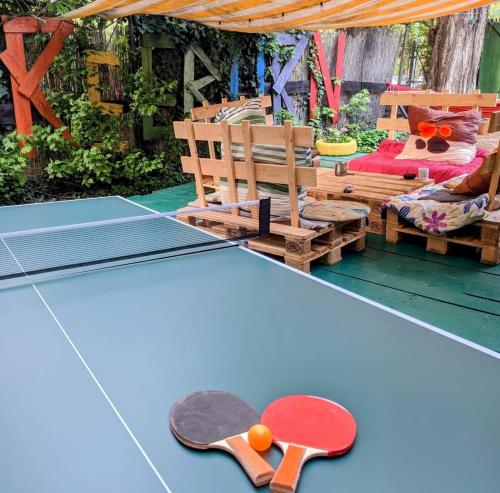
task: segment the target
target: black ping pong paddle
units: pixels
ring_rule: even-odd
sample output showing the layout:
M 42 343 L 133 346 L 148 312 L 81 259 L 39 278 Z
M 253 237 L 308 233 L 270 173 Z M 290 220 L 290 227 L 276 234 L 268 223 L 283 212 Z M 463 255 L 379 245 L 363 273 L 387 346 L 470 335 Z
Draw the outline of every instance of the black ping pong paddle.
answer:
M 246 432 L 252 426 L 260 422 L 260 414 L 243 400 L 234 394 L 222 391 L 200 391 L 185 396 L 174 403 L 170 411 L 170 428 L 175 437 L 186 446 L 202 450 L 211 448 L 223 450 L 233 455 L 239 462 L 255 485 L 260 486 L 270 483 L 275 471 L 257 452 L 248 445 Z

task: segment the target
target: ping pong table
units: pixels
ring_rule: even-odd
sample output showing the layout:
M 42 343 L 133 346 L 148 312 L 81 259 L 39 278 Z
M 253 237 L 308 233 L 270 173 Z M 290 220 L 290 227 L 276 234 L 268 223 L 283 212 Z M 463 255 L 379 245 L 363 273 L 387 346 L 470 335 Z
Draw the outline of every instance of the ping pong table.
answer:
M 500 355 L 237 246 L 53 279 L 0 289 L 0 489 L 1 493 L 118 492 L 150 493 L 249 492 L 255 489 L 237 463 L 228 455 L 218 451 L 195 451 L 180 444 L 169 431 L 168 416 L 170 405 L 183 394 L 204 389 L 220 389 L 238 394 L 260 410 L 282 394 L 309 394 L 327 397 L 347 407 L 357 420 L 358 434 L 353 451 L 337 459 L 311 461 L 304 469 L 298 491 L 311 492 L 499 492 L 500 488 Z M 148 210 L 119 197 L 93 199 L 0 208 L 0 233 L 149 214 Z M 0 240 L 0 262 L 17 262 L 15 252 Z M 174 232 L 191 227 L 166 219 L 164 227 Z M 274 448 L 266 458 L 276 467 L 282 455 Z M 59 245 L 44 245 L 46 251 L 57 250 Z

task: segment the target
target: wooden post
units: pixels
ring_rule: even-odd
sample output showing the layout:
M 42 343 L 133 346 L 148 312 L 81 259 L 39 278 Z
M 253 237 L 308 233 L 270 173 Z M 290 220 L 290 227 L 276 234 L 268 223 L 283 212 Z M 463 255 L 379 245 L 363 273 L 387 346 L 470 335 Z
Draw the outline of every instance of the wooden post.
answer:
M 343 76 L 344 50 L 345 51 L 346 34 L 345 31 L 340 31 L 337 38 L 337 47 L 336 60 L 335 75 L 336 79 L 342 80 Z M 333 102 L 332 107 L 336 112 L 333 118 L 333 122 L 336 123 L 339 121 L 340 114 L 341 88 L 341 84 L 337 83 L 334 86 Z
M 284 121 L 285 143 L 288 174 L 288 182 L 291 217 L 291 225 L 295 228 L 300 226 L 298 206 L 297 183 L 296 174 L 295 154 L 293 132 L 293 126 L 291 121 Z
M 256 178 L 253 154 L 253 150 L 251 130 L 251 126 L 249 120 L 244 120 L 242 123 L 242 128 L 244 151 L 245 160 L 247 176 L 248 200 L 255 200 L 258 198 L 258 194 L 256 184 Z M 252 207 L 251 210 L 253 219 L 258 219 L 258 207 Z
M 232 142 L 229 125 L 226 119 L 220 122 L 222 133 L 222 141 L 224 152 L 224 158 L 226 165 L 226 171 L 230 200 L 232 204 L 238 202 L 238 196 L 234 165 L 232 154 Z M 236 207 L 230 211 L 234 215 L 238 215 L 239 211 Z
M 235 56 L 232 63 L 230 74 L 230 95 L 233 100 L 239 97 L 239 57 Z
M 195 184 L 199 202 L 200 207 L 206 207 L 207 205 L 203 183 L 203 178 L 200 161 L 198 154 L 196 141 L 194 132 L 193 123 L 190 119 L 185 119 L 186 132 L 190 154 L 194 162 L 194 166 Z
M 194 52 L 190 47 L 186 52 L 184 56 L 184 112 L 188 113 L 194 105 L 194 99 L 192 93 L 188 90 L 187 85 L 190 81 L 194 80 Z

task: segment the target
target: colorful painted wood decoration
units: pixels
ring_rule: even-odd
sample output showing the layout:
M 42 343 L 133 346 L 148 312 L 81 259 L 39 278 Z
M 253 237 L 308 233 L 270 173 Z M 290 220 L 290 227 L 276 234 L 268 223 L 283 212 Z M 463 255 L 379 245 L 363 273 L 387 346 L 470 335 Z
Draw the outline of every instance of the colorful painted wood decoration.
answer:
M 86 54 L 87 84 L 87 89 L 89 100 L 97 104 L 103 111 L 105 113 L 116 115 L 121 115 L 123 112 L 123 105 L 114 103 L 105 102 L 101 102 L 99 65 L 103 65 L 120 66 L 120 61 L 117 55 L 111 52 L 89 50 Z
M 206 99 L 200 91 L 202 88 L 216 80 L 220 81 L 222 77 L 219 71 L 214 65 L 200 46 L 192 42 L 184 57 L 184 110 L 186 114 L 194 107 L 194 99 L 198 100 L 201 104 Z M 204 66 L 208 70 L 209 74 L 199 79 L 195 80 L 195 59 L 196 57 Z
M 64 126 L 63 122 L 56 116 L 50 104 L 40 89 L 39 84 L 49 68 L 54 57 L 61 51 L 65 38 L 74 31 L 73 25 L 67 22 L 50 19 L 36 19 L 32 17 L 19 17 L 11 19 L 4 17 L 2 27 L 5 34 L 6 49 L 0 55 L 0 59 L 10 72 L 15 120 L 17 131 L 25 135 L 31 135 L 33 123 L 31 109 L 31 104 L 35 107 L 39 114 L 55 128 Z M 52 34 L 51 38 L 40 55 L 31 68 L 27 70 L 24 42 L 24 35 L 36 33 Z M 73 139 L 68 130 L 62 133 L 69 140 Z
M 153 49 L 174 49 L 176 45 L 172 37 L 164 34 L 157 34 L 152 33 L 143 35 L 141 48 L 142 70 L 147 74 L 153 74 Z M 166 136 L 171 130 L 166 126 L 155 126 L 154 124 L 153 117 L 143 117 L 143 140 L 153 140 Z M 171 99 L 165 103 L 165 106 L 174 107 L 176 104 L 176 99 L 174 95 L 171 95 Z
M 273 111 L 276 112 L 280 110 L 284 104 L 287 110 L 295 114 L 294 107 L 285 87 L 286 84 L 291 75 L 293 70 L 299 61 L 310 41 L 310 33 L 306 33 L 299 39 L 293 35 L 282 33 L 278 35 L 278 42 L 282 44 L 295 46 L 295 50 L 293 56 L 282 66 L 277 53 L 273 58 L 271 67 L 273 80 Z
M 313 42 L 315 43 L 317 54 L 316 66 L 320 71 L 323 77 L 323 81 L 325 88 L 328 105 L 331 109 L 335 109 L 335 101 L 334 92 L 330 75 L 324 47 L 320 31 L 315 31 L 313 35 Z M 312 72 L 310 75 L 310 116 L 313 117 L 314 111 L 318 104 L 318 88 L 316 80 Z M 338 115 L 338 105 L 335 113 Z M 339 102 L 340 100 L 340 90 L 339 92 Z M 332 120 L 335 121 L 335 115 Z

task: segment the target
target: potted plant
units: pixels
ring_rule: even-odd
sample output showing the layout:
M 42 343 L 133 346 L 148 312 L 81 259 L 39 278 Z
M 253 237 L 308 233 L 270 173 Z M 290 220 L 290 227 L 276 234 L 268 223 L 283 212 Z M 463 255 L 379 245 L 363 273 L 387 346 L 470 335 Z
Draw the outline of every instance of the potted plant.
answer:
M 333 127 L 323 130 L 321 138 L 316 141 L 316 148 L 321 155 L 338 156 L 344 156 L 354 154 L 357 150 L 357 143 L 355 139 L 347 135 L 347 128 L 342 128 L 340 129 Z

